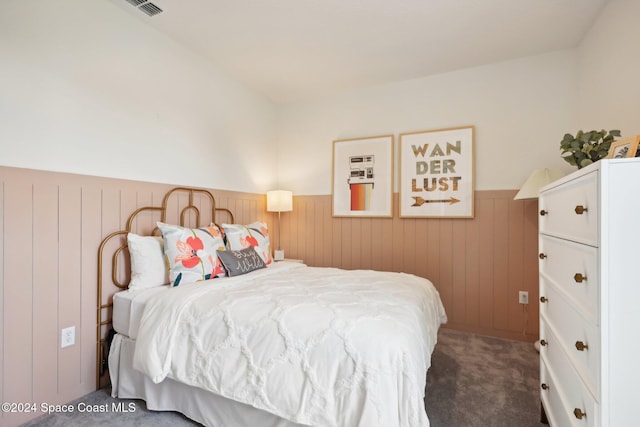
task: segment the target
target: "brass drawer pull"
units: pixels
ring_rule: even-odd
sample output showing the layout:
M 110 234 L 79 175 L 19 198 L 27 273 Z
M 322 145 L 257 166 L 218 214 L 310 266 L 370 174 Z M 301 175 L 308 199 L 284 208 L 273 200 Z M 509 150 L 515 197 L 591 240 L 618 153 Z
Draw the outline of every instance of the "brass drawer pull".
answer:
M 546 383 L 542 383 L 541 388 L 544 390 L 548 390 L 549 388 L 549 387 Z
M 543 259 L 547 258 L 547 255 L 543 253 L 540 253 L 539 255 L 539 259 L 543 260 Z
M 548 300 L 546 297 L 542 296 L 541 298 L 540 296 L 540 301 L 541 303 L 545 303 L 549 301 Z
M 584 343 L 581 341 L 576 341 L 575 346 L 578 351 L 583 351 L 587 349 L 588 349 L 588 345 Z
M 577 205 L 575 208 L 575 213 L 579 215 L 581 215 L 586 212 L 588 211 L 588 209 L 581 205 Z
M 540 339 L 540 344 L 541 346 L 545 346 L 549 343 L 545 340 L 543 339 L 541 341 Z
M 575 408 L 573 412 L 575 416 L 577 419 L 581 419 L 585 417 L 586 417 L 586 413 L 584 413 L 581 409 L 577 408 Z
M 585 276 L 580 273 L 576 273 L 574 276 L 574 278 L 575 282 L 580 283 L 587 280 L 587 276 Z
M 539 214 L 542 216 L 544 216 L 548 214 L 548 211 L 544 210 L 540 210 Z

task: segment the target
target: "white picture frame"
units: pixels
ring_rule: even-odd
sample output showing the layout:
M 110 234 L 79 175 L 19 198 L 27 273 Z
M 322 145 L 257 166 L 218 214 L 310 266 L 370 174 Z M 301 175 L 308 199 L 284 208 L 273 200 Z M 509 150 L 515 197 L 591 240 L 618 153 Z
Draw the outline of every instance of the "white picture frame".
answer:
M 376 136 L 337 140 L 333 141 L 332 205 L 332 217 L 393 217 L 393 149 L 394 139 L 393 135 Z
M 474 126 L 461 127 L 405 133 L 400 134 L 399 141 L 400 172 L 399 195 L 399 217 L 404 218 L 474 218 Z

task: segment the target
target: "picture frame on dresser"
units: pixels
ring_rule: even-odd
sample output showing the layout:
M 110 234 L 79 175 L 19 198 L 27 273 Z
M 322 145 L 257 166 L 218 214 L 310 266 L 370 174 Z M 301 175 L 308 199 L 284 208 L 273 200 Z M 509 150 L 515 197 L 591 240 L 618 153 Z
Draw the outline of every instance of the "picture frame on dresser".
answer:
M 629 158 L 638 157 L 638 150 L 640 143 L 640 135 L 636 135 L 636 136 L 624 138 L 613 142 L 610 148 L 608 153 L 607 158 L 611 159 L 616 158 Z

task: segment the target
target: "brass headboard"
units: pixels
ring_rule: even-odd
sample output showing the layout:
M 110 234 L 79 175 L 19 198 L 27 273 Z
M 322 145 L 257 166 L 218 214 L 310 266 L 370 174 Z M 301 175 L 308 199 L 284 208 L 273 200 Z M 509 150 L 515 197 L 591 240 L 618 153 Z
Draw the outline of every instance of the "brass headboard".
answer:
M 130 214 L 127 220 L 125 229 L 113 232 L 108 235 L 102 240 L 98 250 L 97 313 L 96 336 L 96 390 L 101 387 L 101 379 L 107 368 L 107 341 L 108 327 L 112 322 L 112 291 L 105 298 L 103 282 L 103 269 L 106 261 L 111 263 L 111 279 L 114 291 L 127 289 L 130 277 L 129 260 L 123 255 L 127 247 L 126 235 L 130 232 L 136 232 L 141 235 L 134 227 L 137 221 L 146 217 L 147 222 L 155 224 L 151 217 L 157 221 L 195 227 L 205 226 L 211 223 L 218 223 L 216 214 L 223 211 L 226 217 L 224 222 L 233 223 L 234 219 L 231 211 L 225 208 L 217 208 L 215 199 L 210 191 L 201 189 L 185 187 L 177 187 L 168 191 L 163 197 L 162 206 L 149 206 L 138 208 Z M 210 205 L 210 212 L 202 219 L 201 210 L 203 204 Z M 149 234 L 157 234 L 159 229 L 155 226 Z M 110 250 L 114 250 L 109 258 L 105 257 Z M 186 202 L 180 199 L 187 195 Z M 119 260 L 124 260 L 124 265 L 119 264 Z

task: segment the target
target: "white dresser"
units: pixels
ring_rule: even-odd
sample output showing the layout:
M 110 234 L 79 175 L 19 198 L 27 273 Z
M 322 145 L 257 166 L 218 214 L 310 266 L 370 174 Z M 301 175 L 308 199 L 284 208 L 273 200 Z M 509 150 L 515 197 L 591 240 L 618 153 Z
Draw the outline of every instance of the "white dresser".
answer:
M 554 427 L 580 426 L 625 427 L 640 426 L 640 158 L 603 160 L 575 172 L 543 188 L 539 196 L 540 350 L 541 400 L 550 425 Z

